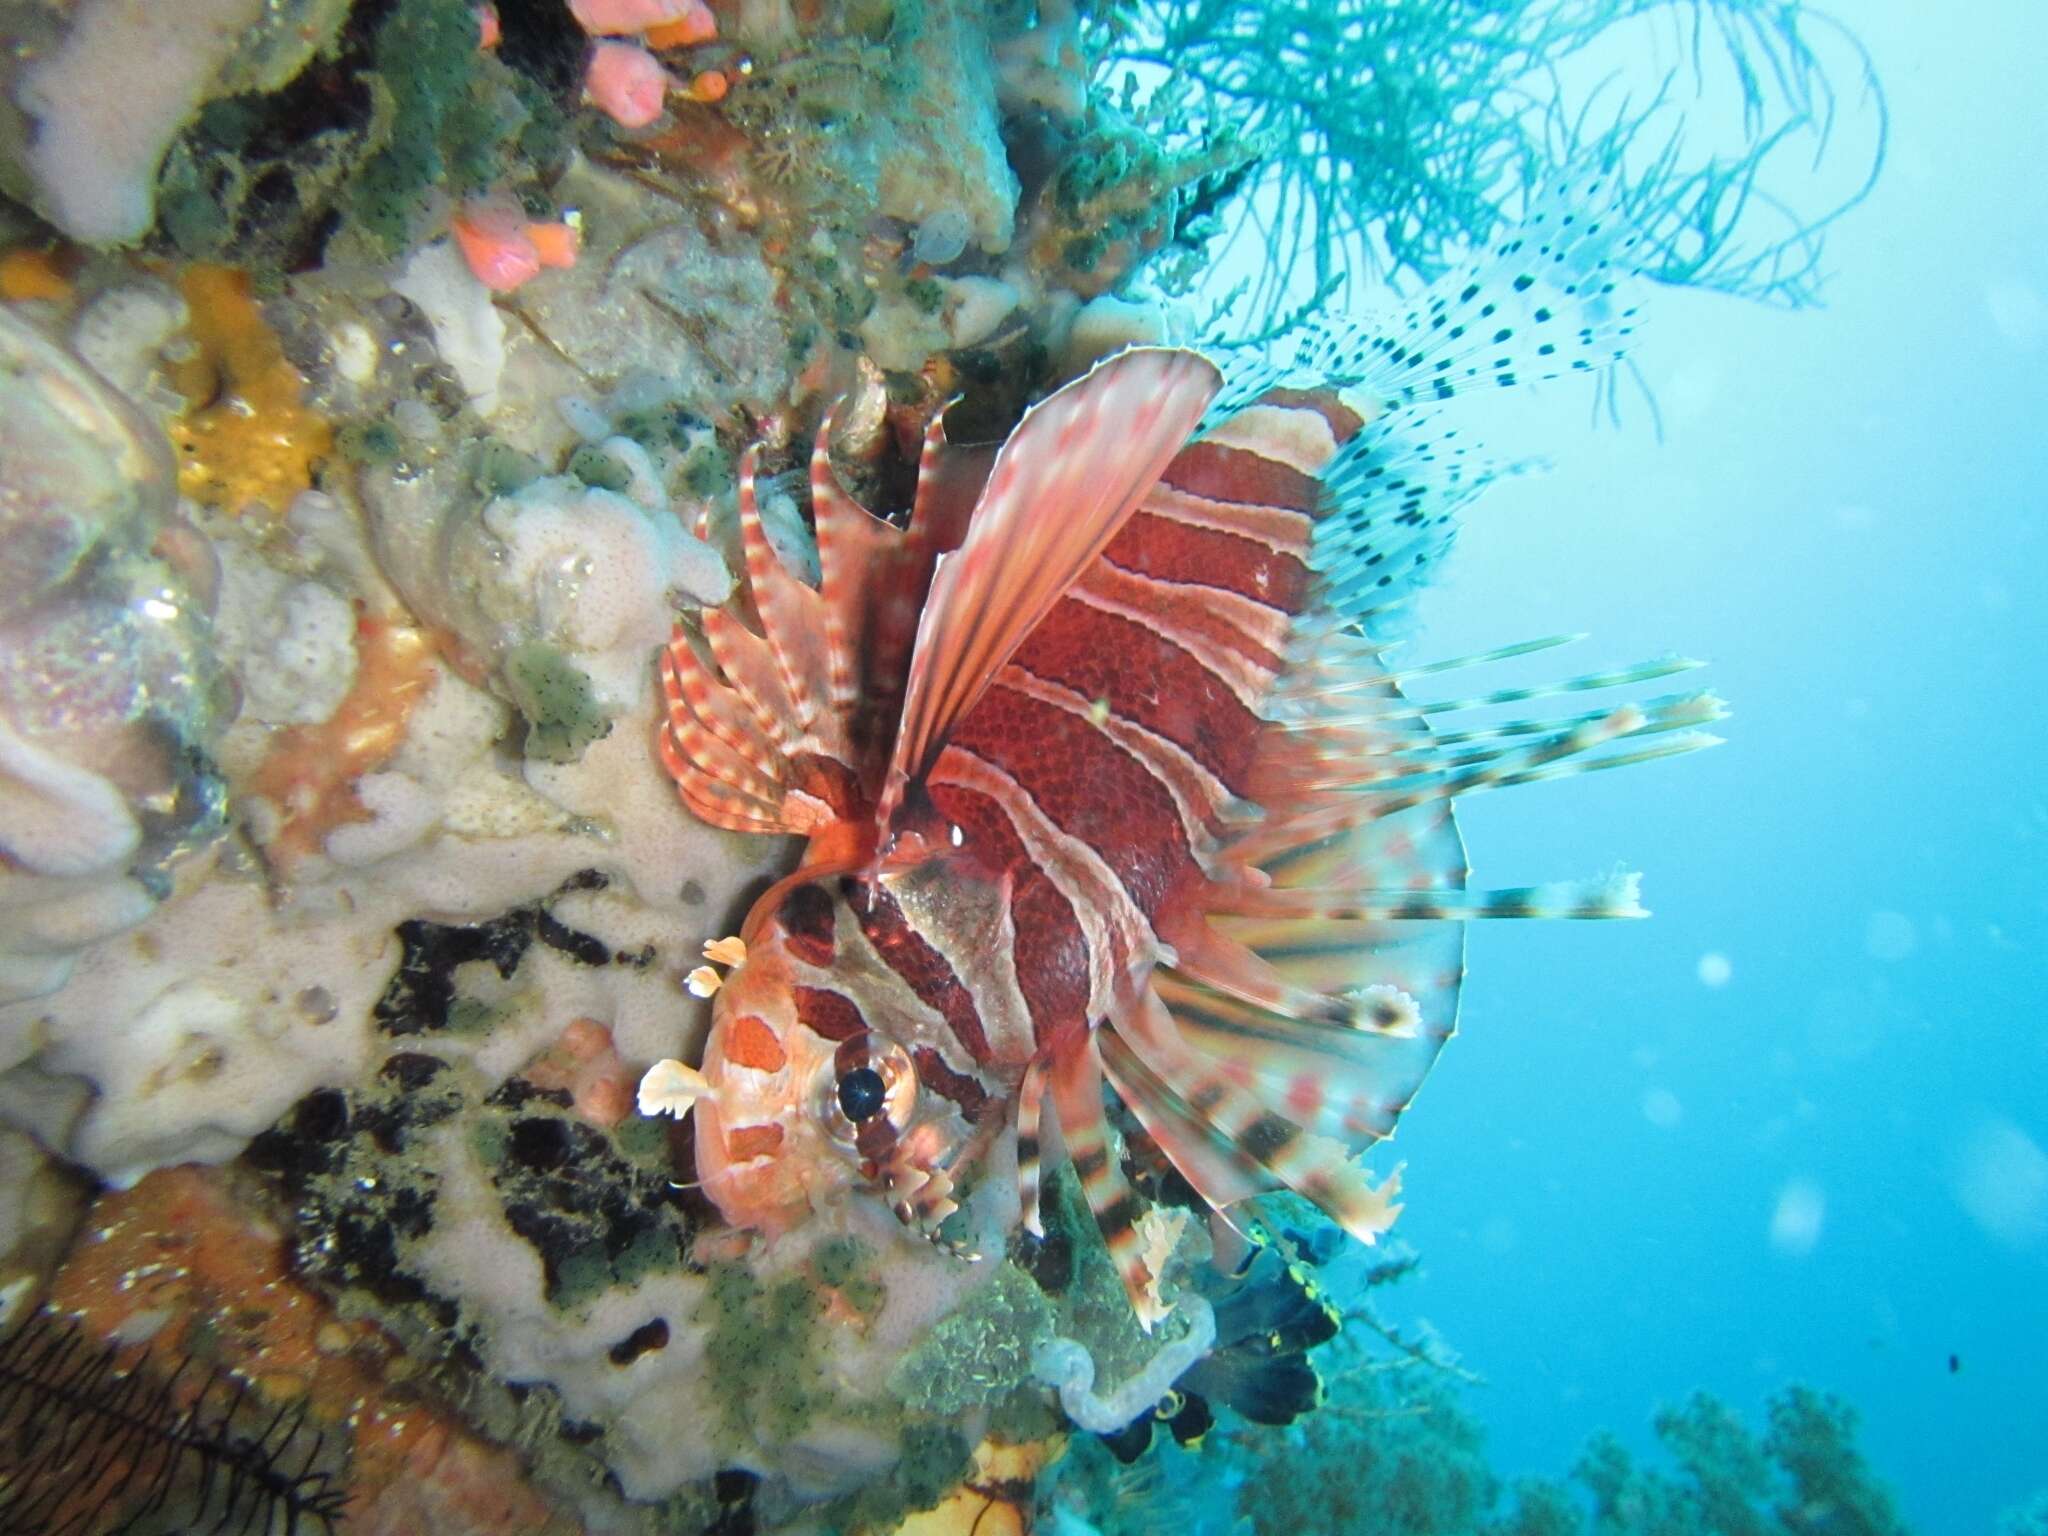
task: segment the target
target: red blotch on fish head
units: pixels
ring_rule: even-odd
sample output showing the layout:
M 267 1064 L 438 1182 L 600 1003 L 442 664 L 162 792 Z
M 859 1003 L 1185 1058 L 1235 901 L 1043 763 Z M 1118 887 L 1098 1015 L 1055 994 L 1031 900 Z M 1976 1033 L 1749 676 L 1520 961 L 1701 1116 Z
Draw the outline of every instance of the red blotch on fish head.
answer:
M 766 1073 L 779 1072 L 787 1063 L 787 1053 L 773 1030 L 762 1019 L 749 1015 L 732 1020 L 726 1030 L 724 1040 L 724 1057 L 729 1062 Z

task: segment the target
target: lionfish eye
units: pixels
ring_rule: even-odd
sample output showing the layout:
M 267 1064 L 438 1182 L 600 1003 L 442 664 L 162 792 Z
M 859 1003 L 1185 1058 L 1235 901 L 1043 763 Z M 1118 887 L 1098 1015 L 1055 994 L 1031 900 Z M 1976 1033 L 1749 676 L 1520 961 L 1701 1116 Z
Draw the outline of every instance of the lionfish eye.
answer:
M 870 1119 L 884 1108 L 886 1100 L 886 1084 L 881 1074 L 871 1067 L 858 1067 L 839 1078 L 837 1086 L 838 1105 L 847 1119 L 857 1125 Z

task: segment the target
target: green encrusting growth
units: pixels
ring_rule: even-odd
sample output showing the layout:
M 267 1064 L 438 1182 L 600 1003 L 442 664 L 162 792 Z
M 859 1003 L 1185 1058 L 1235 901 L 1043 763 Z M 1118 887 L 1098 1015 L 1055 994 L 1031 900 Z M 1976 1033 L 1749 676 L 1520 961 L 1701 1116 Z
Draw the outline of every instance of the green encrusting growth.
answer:
M 354 224 L 391 255 L 403 249 L 416 232 L 431 189 L 458 196 L 487 189 L 502 175 L 515 157 L 537 161 L 559 151 L 562 128 L 556 111 L 543 93 L 478 49 L 476 17 L 469 7 L 432 0 L 400 0 L 377 31 L 372 49 L 373 151 L 350 181 L 343 208 Z
M 792 1437 L 806 1421 L 830 1411 L 834 1400 L 817 1371 L 815 1357 L 819 1304 L 814 1288 L 800 1275 L 764 1283 L 741 1264 L 720 1264 L 709 1269 L 708 1330 L 704 1351 L 705 1366 L 720 1383 L 715 1395 L 729 1432 L 746 1444 L 756 1424 L 777 1439 Z
M 568 122 L 551 84 L 479 48 L 475 8 L 443 0 L 395 0 L 385 4 L 356 6 L 337 37 L 283 89 L 255 80 L 255 90 L 210 102 L 166 154 L 157 190 L 160 235 L 182 256 L 234 262 L 264 281 L 317 260 L 334 236 L 375 260 L 396 256 L 434 232 L 434 214 L 450 199 L 505 185 L 531 189 L 568 147 Z
M 485 438 L 476 445 L 471 476 L 478 495 L 486 500 L 515 493 L 547 472 L 537 458 L 496 438 Z
M 935 1326 L 890 1376 L 889 1390 L 916 1411 L 943 1414 L 995 1404 L 1029 1379 L 1033 1350 L 1055 1334 L 1055 1311 L 1033 1280 L 1013 1263 L 1006 1262 L 958 1311 Z
M 824 1507 L 818 1515 L 820 1528 L 834 1536 L 859 1536 L 892 1529 L 906 1514 L 931 1509 L 957 1485 L 971 1465 L 971 1448 L 964 1436 L 953 1426 L 917 1420 L 903 1426 L 898 1435 L 898 1459 L 881 1480 Z
M 1171 1338 L 1183 1331 L 1178 1321 L 1170 1320 L 1150 1335 L 1140 1328 L 1119 1274 L 1071 1168 L 1064 1165 L 1048 1177 L 1041 1191 L 1042 1211 L 1048 1232 L 1065 1236 L 1071 1255 L 1071 1275 L 1058 1293 L 1056 1334 L 1083 1344 L 1096 1366 L 1094 1391 L 1104 1394 L 1138 1374 Z M 1169 1283 L 1164 1292 L 1171 1302 L 1175 1287 Z
M 588 677 L 557 649 L 542 642 L 530 642 L 514 649 L 504 660 L 503 675 L 512 700 L 527 722 L 525 756 L 543 761 L 561 763 L 576 761 L 587 747 L 607 734 L 612 724 L 595 697 Z
M 877 1271 L 875 1254 L 864 1244 L 852 1237 L 840 1236 L 821 1244 L 812 1259 L 812 1269 L 821 1284 L 833 1290 L 859 1314 L 872 1315 L 886 1298 L 886 1290 Z

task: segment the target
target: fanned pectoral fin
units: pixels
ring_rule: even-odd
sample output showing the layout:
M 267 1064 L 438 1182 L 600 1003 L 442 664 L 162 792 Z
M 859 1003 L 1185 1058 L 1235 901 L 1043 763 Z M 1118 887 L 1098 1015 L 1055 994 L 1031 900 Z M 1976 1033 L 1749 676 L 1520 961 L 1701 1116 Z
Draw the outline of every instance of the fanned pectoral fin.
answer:
M 1175 1146 L 1190 1154 L 1180 1170 L 1212 1204 L 1224 1205 L 1258 1191 L 1284 1186 L 1310 1200 L 1353 1236 L 1370 1244 L 1396 1216 L 1397 1175 L 1376 1186 L 1340 1140 L 1306 1129 L 1284 1098 L 1252 1074 L 1237 1070 L 1238 1056 L 1214 1057 L 1189 1045 L 1167 1005 L 1149 992 L 1115 1027 L 1116 1039 L 1104 1041 L 1104 1056 L 1118 1089 L 1132 1109 L 1172 1157 Z
M 1066 1153 L 1140 1322 L 1147 1331 L 1167 1313 L 1158 1288 L 1159 1276 L 1147 1259 L 1138 1227 L 1142 1210 L 1117 1161 L 1104 1112 L 1102 1064 L 1093 1032 L 1079 1037 L 1055 1053 L 1046 1075 Z
M 780 684 L 776 708 L 796 748 L 842 756 L 844 749 L 836 730 L 840 716 L 829 707 L 831 692 L 826 614 L 821 596 L 791 573 L 773 548 L 760 517 L 756 487 L 758 448 L 750 448 L 742 460 L 739 483 L 739 526 L 749 594 L 761 622 L 761 638 Z
M 784 567 L 761 522 L 756 487 L 756 450 L 748 450 L 740 472 L 739 523 L 746 581 L 735 607 L 706 609 L 698 621 L 702 649 L 679 624 L 658 668 L 666 707 L 657 739 L 658 754 L 686 807 L 712 824 L 746 832 L 810 834 L 829 824 L 844 808 L 818 799 L 803 766 L 807 759 L 834 760 L 859 777 L 847 727 L 854 690 L 838 674 L 844 670 L 825 599 Z M 758 632 L 741 615 L 750 607 Z
M 1018 1095 L 1017 1135 L 1018 1184 L 1022 1224 L 1032 1235 L 1044 1237 L 1041 1207 L 1043 1169 L 1041 1131 L 1041 1113 L 1045 1089 L 1045 1067 L 1043 1061 L 1035 1060 L 1027 1067 Z
M 960 548 L 940 558 L 919 623 L 899 730 L 883 789 L 879 818 L 885 827 L 910 781 L 930 769 L 952 725 L 971 708 L 1018 647 L 1111 541 L 1195 429 L 1221 383 L 1214 366 L 1194 352 L 1136 348 L 1118 355 L 1033 408 L 999 451 Z

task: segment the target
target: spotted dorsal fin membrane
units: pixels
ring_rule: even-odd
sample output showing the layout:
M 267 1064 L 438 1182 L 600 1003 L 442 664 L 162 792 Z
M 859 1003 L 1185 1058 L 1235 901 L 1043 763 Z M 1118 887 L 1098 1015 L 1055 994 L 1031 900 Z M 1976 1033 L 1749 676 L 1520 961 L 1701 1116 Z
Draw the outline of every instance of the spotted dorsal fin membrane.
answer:
M 1349 622 L 1364 620 L 1374 633 L 1393 633 L 1407 604 L 1454 542 L 1456 513 L 1506 469 L 1473 448 L 1458 416 L 1466 401 L 1545 380 L 1602 374 L 1626 356 L 1639 328 L 1643 238 L 1621 203 L 1625 190 L 1613 176 L 1596 173 L 1563 175 L 1533 192 L 1524 216 L 1398 310 L 1362 318 L 1317 316 L 1273 343 L 1215 350 L 1229 381 L 1214 413 L 1223 418 L 1277 383 L 1334 390 L 1367 424 L 1322 473 L 1326 511 L 1318 520 L 1311 562 L 1319 574 L 1319 607 Z
M 885 831 L 910 782 L 921 777 L 935 761 L 951 726 L 972 707 L 1010 656 L 1115 536 L 1196 428 L 1221 381 L 1215 367 L 1198 354 L 1180 350 L 1143 348 L 1124 351 L 1031 409 L 999 451 L 959 549 L 939 558 L 917 631 L 901 720 L 876 816 Z

